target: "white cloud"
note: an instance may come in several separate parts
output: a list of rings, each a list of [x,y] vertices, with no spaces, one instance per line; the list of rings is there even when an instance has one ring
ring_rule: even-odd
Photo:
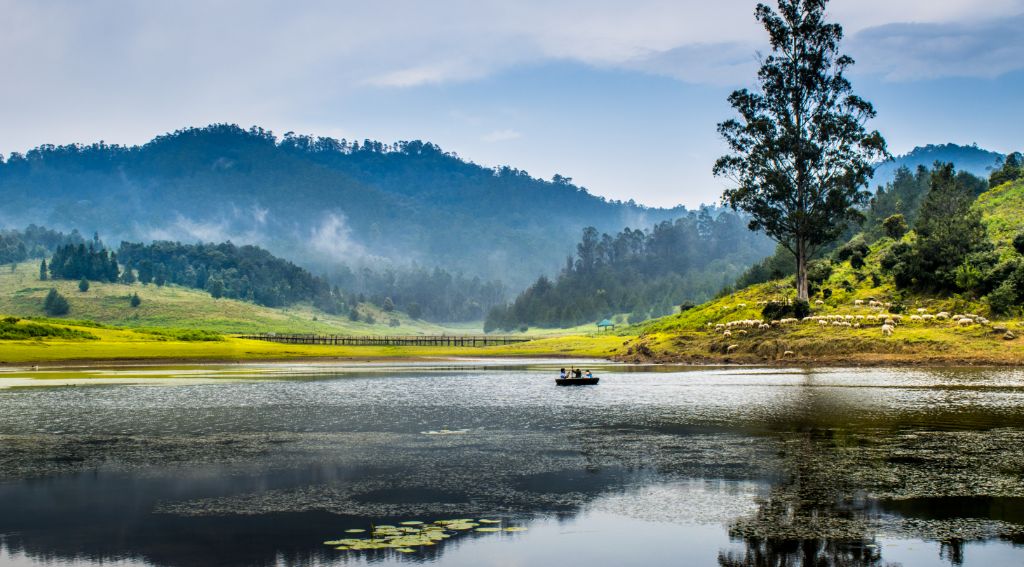
[[[936,24],[891,24],[863,30],[852,39],[849,46],[859,62],[859,71],[879,74],[890,80],[899,81],[953,77],[994,78],[1013,71],[1024,69],[1024,14],[1014,17],[970,23]]]
[[[492,143],[514,140],[523,137],[522,133],[518,131],[510,129],[504,129],[500,130],[496,130],[488,133],[481,137],[481,140],[485,142]]]

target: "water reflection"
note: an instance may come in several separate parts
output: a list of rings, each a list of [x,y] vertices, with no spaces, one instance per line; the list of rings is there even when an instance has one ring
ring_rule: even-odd
[[[692,565],[801,565],[976,564],[972,557],[993,553],[1004,562],[1021,562],[1024,498],[1024,387],[1019,374],[998,370],[949,371],[713,369],[603,367],[601,386],[590,389],[554,389],[550,365],[473,363],[466,367],[322,368],[301,379],[142,387],[36,389],[0,392],[0,559],[18,557],[37,563],[58,560],[93,564],[125,560],[157,565],[320,565],[340,563],[538,564],[584,560],[595,565],[676,563],[681,555]],[[530,532],[490,538],[469,535],[404,557],[387,551],[346,555],[321,544],[348,528],[384,522],[492,516],[530,523]],[[924,556],[886,541],[916,541]],[[422,435],[440,429],[466,429],[463,435]]]

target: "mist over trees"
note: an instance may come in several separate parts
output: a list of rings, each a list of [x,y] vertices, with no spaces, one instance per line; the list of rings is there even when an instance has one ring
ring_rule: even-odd
[[[4,214],[8,221],[33,222],[63,229],[101,230],[111,240],[252,243],[318,273],[328,273],[341,263],[356,269],[388,263],[397,269],[419,264],[490,281],[499,279],[515,290],[526,286],[540,273],[556,271],[585,225],[614,233],[628,226],[647,226],[685,214],[685,209],[655,209],[598,198],[562,175],[543,181],[510,166],[490,168],[471,163],[428,142],[413,141],[388,144],[286,134],[281,138],[263,129],[220,124],[162,135],[141,146],[91,145],[44,146],[0,160],[0,193],[5,197]]]
[[[591,226],[584,230],[574,257],[568,258],[562,271],[554,281],[543,275],[509,305],[496,307],[487,315],[485,330],[505,329],[510,330],[524,326],[563,327],[595,322],[615,314],[632,313],[638,319],[668,315],[681,303],[701,303],[732,282],[747,266],[772,252],[773,244],[762,235],[748,230],[746,219],[739,214],[703,209],[671,222],[662,222],[649,231],[627,229],[615,235],[601,234]]]
[[[33,225],[21,230],[11,229],[0,229],[0,264],[17,263],[32,259],[40,259],[48,256],[61,246],[83,243],[86,242],[76,230],[68,234]]]

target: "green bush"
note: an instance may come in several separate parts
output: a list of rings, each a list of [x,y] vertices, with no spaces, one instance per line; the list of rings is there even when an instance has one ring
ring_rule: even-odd
[[[18,324],[17,318],[8,317],[0,321],[0,340],[23,340],[49,338],[54,338],[78,340],[95,340],[99,338],[90,333],[65,327],[33,323]],[[11,323],[11,319],[16,320]]]
[[[79,291],[83,293],[87,292],[90,288],[90,284],[88,280],[83,277],[79,282],[78,287]]]
[[[1020,254],[1024,255],[1024,231],[1015,236],[1013,240],[1013,246],[1016,251]]]
[[[781,302],[769,302],[762,310],[762,315],[765,320],[778,320],[786,318],[792,318],[803,319],[811,314],[810,304],[806,301],[796,300],[791,303]]]
[[[885,219],[882,225],[887,236],[896,240],[901,239],[909,230],[909,226],[903,214],[895,214]]]
[[[70,306],[66,298],[57,291],[56,288],[51,288],[44,301],[43,309],[49,316],[57,316],[66,315],[70,310]]]
[[[1011,281],[1007,280],[996,289],[989,294],[985,299],[993,313],[1001,315],[1009,313],[1017,303],[1017,293]]]

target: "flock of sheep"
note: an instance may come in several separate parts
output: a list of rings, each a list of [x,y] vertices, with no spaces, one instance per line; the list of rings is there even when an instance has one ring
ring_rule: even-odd
[[[974,314],[960,314],[952,315],[946,311],[932,315],[925,308],[917,309],[917,313],[908,317],[887,312],[892,304],[872,300],[868,301],[856,300],[853,307],[862,308],[866,307],[878,312],[873,314],[821,315],[809,316],[802,319],[790,318],[767,322],[759,319],[739,320],[726,323],[707,323],[707,327],[721,333],[725,337],[748,334],[752,330],[768,330],[775,328],[804,323],[816,324],[820,327],[832,327],[858,329],[865,327],[880,326],[883,336],[889,337],[893,335],[897,327],[905,323],[926,324],[948,321],[961,328],[977,325],[990,325],[990,320]],[[744,309],[747,304],[738,304],[735,308]],[[760,306],[768,302],[759,302]],[[818,305],[824,304],[819,300]]]

